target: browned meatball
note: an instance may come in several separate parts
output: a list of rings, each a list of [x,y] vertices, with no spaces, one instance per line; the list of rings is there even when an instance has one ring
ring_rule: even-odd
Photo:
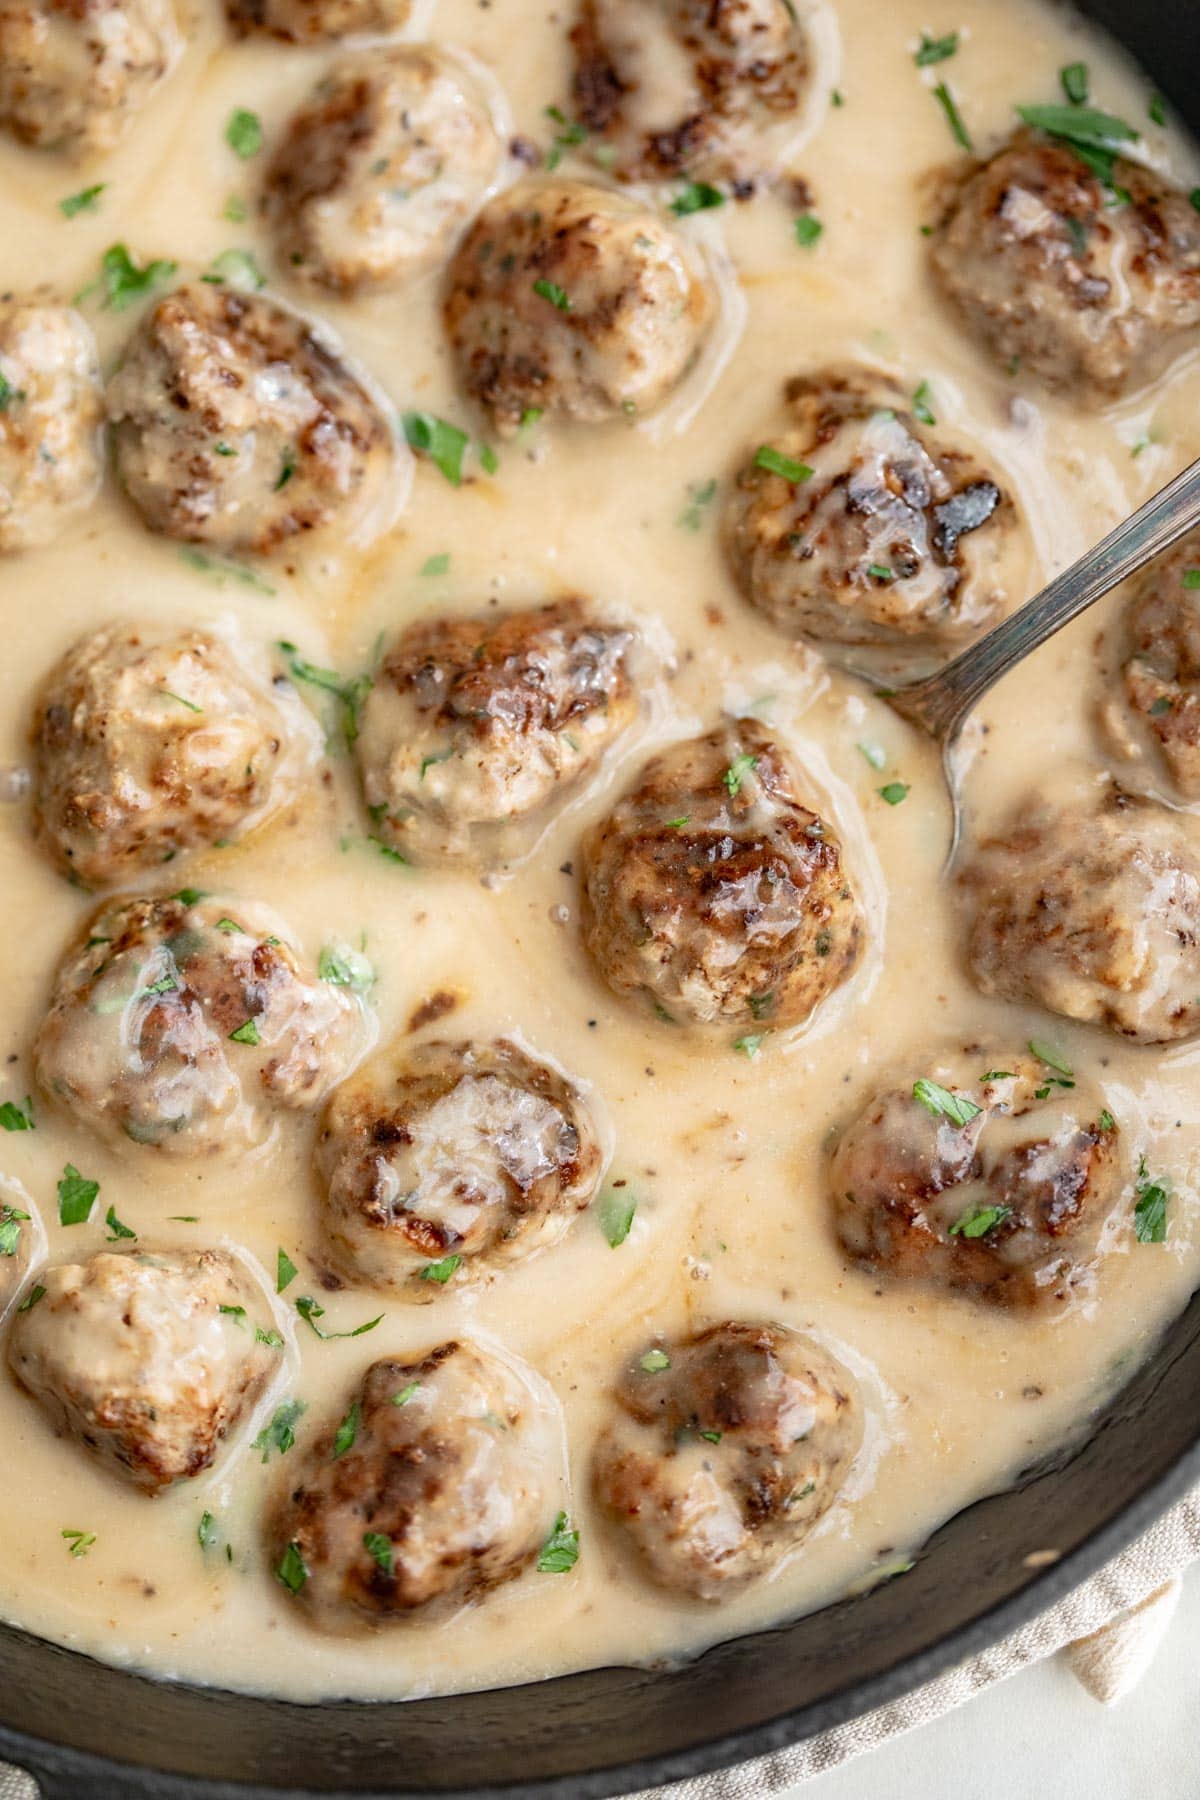
[[[176,63],[184,46],[173,0],[0,0],[0,115],[18,138],[29,144],[82,154],[107,152],[115,146]]]
[[[61,531],[65,519],[94,500],[102,478],[101,432],[103,409],[96,349],[90,329],[73,307],[12,298],[0,304],[0,551],[14,551],[46,544]]]
[[[412,10],[411,0],[225,0],[226,15],[236,36],[264,34],[288,42],[314,46],[352,36],[384,34],[400,30],[407,22]]]
[[[75,644],[46,676],[33,721],[35,831],[62,870],[89,887],[112,885],[160,865],[179,853],[240,837],[292,802],[321,756],[320,728],[281,670],[263,653],[224,633],[124,624],[108,626]]]
[[[898,383],[874,370],[849,365],[793,379],[786,386],[787,424],[750,451],[737,476],[725,517],[725,544],[739,585],[748,600],[784,630],[830,644],[885,650],[923,658],[951,653],[994,618],[1004,598],[996,564],[1014,511],[996,483],[974,459],[916,420]]]
[[[1123,1188],[1119,1125],[1088,1082],[1078,1082],[1058,1056],[1054,1066],[1033,1059],[978,1050],[936,1062],[915,1080],[877,1093],[843,1131],[829,1155],[828,1184],[837,1237],[852,1259],[901,1280],[920,1282],[1016,1309],[1059,1306],[1086,1282],[1098,1254],[1103,1227]]]
[[[584,939],[600,971],[616,993],[644,995],[668,1019],[706,1025],[790,1026],[808,1018],[852,973],[862,944],[862,917],[844,870],[838,840],[820,817],[797,797],[798,782],[783,752],[760,724],[749,718],[725,721],[703,737],[671,746],[648,763],[638,784],[588,836],[583,847]]]
[[[1200,324],[1200,216],[1184,194],[1157,172],[1134,162],[1116,160],[1110,189],[1067,143],[1023,129],[987,162],[966,166],[929,245],[933,275],[944,294],[996,359],[1083,399],[1108,400],[1152,375]]]
[[[498,174],[504,151],[484,92],[471,70],[450,52],[433,45],[407,45],[359,52],[335,64],[293,116],[267,170],[263,206],[274,228],[280,262],[295,277],[343,292],[401,283],[445,256]]]
[[[69,952],[58,973],[54,995],[34,1045],[34,1069],[42,1087],[80,1120],[118,1143],[129,1140],[177,1157],[241,1153],[269,1139],[278,1112],[313,1109],[360,1056],[371,1034],[362,1001],[347,987],[312,975],[279,919],[262,907],[183,891],[171,897],[114,899],[91,916],[82,942]]]
[[[960,876],[967,926],[967,955],[977,984],[985,994],[1032,1000],[1066,1017],[1100,1025],[1144,1044],[1187,1038],[1200,1031],[1200,860],[1179,821],[1163,809],[1113,791],[1101,802],[1059,807],[1030,800],[1003,834],[981,842]]]
[[[636,1354],[617,1383],[615,1416],[597,1442],[592,1470],[600,1506],[628,1533],[646,1571],[657,1584],[706,1600],[720,1599],[769,1571],[797,1548],[836,1499],[862,1440],[862,1410],[855,1383],[845,1368],[814,1340],[781,1325],[728,1321],[681,1340],[658,1342]]]
[[[426,619],[406,628],[390,649],[364,706],[356,745],[366,802],[381,838],[403,854],[421,862],[502,856],[528,841],[529,827],[545,820],[551,806],[594,773],[602,757],[638,715],[638,699],[628,662],[634,637],[630,627],[595,617],[583,601],[572,599],[488,616]]]
[[[1194,532],[1149,566],[1136,584],[1125,618],[1120,699],[1106,707],[1107,722],[1121,750],[1132,762],[1148,763],[1157,781],[1174,798],[1190,803],[1200,802],[1200,533]]]
[[[420,1301],[524,1258],[558,1239],[595,1194],[603,1165],[597,1133],[582,1094],[560,1073],[507,1039],[488,1043],[428,1042],[406,1052],[391,1049],[338,1089],[328,1106],[318,1146],[318,1163],[327,1187],[321,1216],[325,1237],[337,1269],[349,1279],[397,1289]]]
[[[783,146],[778,134],[796,115],[809,85],[808,39],[789,0],[582,0],[578,21],[570,36],[575,55],[573,90],[575,115],[592,137],[601,139],[621,174],[652,178],[687,175],[745,183],[772,169]]]
[[[40,1270],[37,1281],[45,1293],[34,1306],[15,1315],[7,1353],[18,1381],[41,1403],[59,1432],[76,1439],[112,1471],[152,1496],[177,1481],[200,1473],[212,1464],[223,1442],[249,1412],[280,1366],[279,1350],[264,1340],[273,1321],[268,1299],[240,1262],[223,1249],[192,1251],[97,1252],[83,1262]]]
[[[149,310],[133,335],[106,392],[117,472],[133,503],[153,530],[229,553],[269,552],[298,535],[335,522],[351,538],[369,535],[391,521],[398,499],[398,451],[393,432],[376,397],[349,365],[333,335],[261,294],[198,282],[171,293]]]
[[[291,1480],[268,1525],[271,1564],[314,1624],[333,1631],[445,1613],[484,1595],[529,1567],[551,1526],[560,1476],[554,1409],[520,1367],[473,1343],[450,1341],[414,1361],[382,1360],[370,1365],[339,1426],[334,1419],[287,1469]]]
[[[654,212],[627,195],[597,186],[554,177],[521,182],[498,196],[483,209],[450,266],[444,308],[446,328],[463,387],[486,409],[500,434],[513,434],[530,411],[587,424],[653,412],[693,365],[715,316],[715,300],[683,240]]]

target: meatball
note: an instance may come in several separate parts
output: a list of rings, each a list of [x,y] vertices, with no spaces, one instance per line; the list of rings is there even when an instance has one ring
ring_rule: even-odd
[[[509,1039],[486,1043],[427,1042],[407,1054],[389,1051],[336,1091],[326,1112],[317,1158],[327,1189],[322,1213],[325,1238],[337,1269],[349,1280],[398,1289],[414,1300],[432,1300],[450,1279],[457,1285],[518,1261],[559,1239],[596,1192],[603,1162],[597,1132],[581,1093],[566,1077]]]
[[[747,184],[776,163],[786,144],[778,142],[781,126],[789,134],[809,86],[810,67],[807,34],[787,0],[585,0],[571,38],[575,59],[573,94],[575,115],[592,137],[600,139],[621,174],[652,179],[683,175]]]
[[[1107,723],[1122,752],[1133,761],[1148,759],[1171,797],[1189,803],[1200,801],[1200,587],[1188,582],[1200,583],[1200,532],[1194,532],[1150,565],[1138,582],[1124,620],[1124,664],[1120,677],[1121,699],[1106,708]]]
[[[558,177],[522,182],[493,199],[477,219],[451,263],[443,315],[463,386],[485,408],[501,435],[512,435],[531,411],[588,424],[652,412],[693,365],[716,314],[713,295],[682,241],[655,213],[627,195]]]
[[[861,912],[846,878],[838,841],[823,820],[797,797],[798,782],[783,752],[756,720],[726,720],[705,736],[670,746],[647,765],[638,784],[588,836],[583,847],[584,940],[600,972],[617,994],[647,996],[661,1017],[703,1025],[753,1024],[784,1027],[806,1020],[849,976],[857,963],[863,933]]]
[[[369,1366],[340,1426],[334,1421],[306,1448],[269,1525],[271,1563],[315,1625],[334,1630],[446,1613],[485,1594],[529,1568],[552,1524],[559,1480],[556,1410],[524,1370],[477,1344],[449,1341],[415,1361],[381,1360]]]
[[[709,1601],[719,1600],[766,1573],[797,1549],[836,1499],[863,1438],[862,1408],[854,1380],[816,1341],[781,1325],[728,1321],[679,1340],[657,1343],[633,1358],[616,1385],[616,1416],[597,1441],[593,1469],[595,1492],[605,1512],[626,1530],[648,1573],[658,1584]]]
[[[504,152],[481,85],[457,57],[434,46],[403,46],[361,52],[336,64],[292,118],[271,163],[265,183],[264,209],[273,227],[280,260],[294,276],[344,293],[401,282],[443,258],[497,176]]]
[[[419,621],[403,632],[388,652],[362,711],[356,747],[366,802],[381,838],[408,858],[433,862],[500,854],[515,847],[564,795],[594,773],[604,754],[637,717],[638,700],[628,662],[634,634],[628,627],[592,617],[584,602],[573,598],[544,606],[478,616]]]
[[[929,243],[934,280],[962,318],[999,361],[1083,399],[1110,400],[1155,373],[1200,322],[1200,216],[1185,194],[1152,169],[1118,158],[1108,185],[1069,143],[1021,130],[986,163],[968,164]]]
[[[103,409],[96,349],[88,327],[74,308],[31,301],[10,301],[0,304],[0,551],[13,551],[45,544],[61,530],[64,517],[93,501],[102,476],[101,431]]]
[[[116,898],[93,914],[82,940],[60,966],[50,1007],[36,1038],[33,1061],[38,1082],[68,1111],[116,1143],[127,1139],[177,1157],[243,1153],[269,1139],[276,1113],[314,1108],[358,1059],[370,1034],[362,1002],[347,987],[312,976],[279,920],[263,907],[211,899],[187,888],[172,897]]]
[[[0,117],[23,143],[85,155],[112,150],[177,62],[184,46],[173,0],[0,0]]]
[[[874,370],[849,366],[792,379],[785,387],[788,423],[748,455],[740,469],[725,514],[725,543],[735,576],[747,599],[783,630],[828,643],[928,656],[951,652],[993,619],[1003,600],[995,569],[1013,509],[991,477],[966,452],[949,446],[927,425],[918,423],[899,384]]]
[[[106,392],[117,472],[131,499],[151,529],[227,553],[268,552],[305,532],[337,522],[339,533],[360,537],[389,523],[397,502],[398,448],[380,401],[348,363],[332,335],[270,299],[221,284],[196,283],[171,292],[147,312]]]
[[[980,844],[959,878],[966,914],[968,959],[978,988],[985,994],[1033,1001],[1065,1017],[1100,1025],[1142,1043],[1163,1043],[1200,1032],[1200,860],[1177,820],[1165,810],[1113,790],[1100,805],[1055,806],[1030,800],[1005,832]]]
[[[89,887],[111,886],[185,852],[241,837],[292,801],[322,754],[321,729],[284,675],[272,669],[267,656],[228,636],[205,630],[109,625],[74,645],[48,675],[37,704],[33,723],[35,829],[44,847],[67,875]]]
[[[291,43],[314,46],[352,36],[390,34],[406,26],[412,11],[412,0],[225,0],[226,15],[236,36],[265,35]]]
[[[1017,1310],[1061,1305],[1086,1281],[1097,1254],[1105,1222],[1123,1188],[1118,1124],[1103,1102],[1061,1064],[978,1051],[957,1056],[916,1079],[874,1095],[838,1138],[828,1161],[828,1185],[837,1237],[853,1260],[904,1281],[916,1281]]]
[[[222,1249],[179,1251],[97,1251],[83,1262],[42,1269],[37,1280],[45,1293],[34,1306],[15,1314],[7,1355],[15,1377],[42,1406],[59,1432],[77,1439],[109,1469],[151,1496],[212,1466],[222,1444],[254,1406],[280,1366],[279,1350],[264,1340],[273,1319],[267,1298],[239,1261]]]

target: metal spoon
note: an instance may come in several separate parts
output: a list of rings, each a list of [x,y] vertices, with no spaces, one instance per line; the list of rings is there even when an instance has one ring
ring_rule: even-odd
[[[1171,546],[1200,521],[1200,464],[1197,460],[1026,603],[934,675],[900,687],[887,696],[894,709],[941,744],[943,770],[952,806],[952,833],[947,862],[953,861],[961,839],[962,815],[958,745],[964,723],[978,700],[1012,669],[1098,599]]]

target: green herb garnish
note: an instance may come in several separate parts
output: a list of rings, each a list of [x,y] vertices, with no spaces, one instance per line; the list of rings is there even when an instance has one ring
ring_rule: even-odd
[[[972,1100],[928,1079],[922,1078],[913,1083],[913,1098],[935,1117],[943,1117],[959,1128],[964,1127],[981,1113],[982,1108]]]
[[[99,1182],[84,1178],[75,1166],[68,1162],[57,1184],[60,1222],[64,1227],[88,1221],[100,1188]]]
[[[579,1556],[579,1531],[569,1526],[568,1514],[560,1511],[555,1520],[553,1529],[543,1545],[536,1564],[537,1573],[565,1573],[574,1568]]]
[[[596,1209],[598,1223],[603,1234],[611,1248],[619,1247],[627,1240],[637,1209],[637,1199],[629,1189],[606,1188],[600,1195]]]
[[[230,115],[225,128],[225,141],[240,159],[246,160],[254,156],[262,149],[263,133],[261,121],[257,114],[244,108],[236,108]]]

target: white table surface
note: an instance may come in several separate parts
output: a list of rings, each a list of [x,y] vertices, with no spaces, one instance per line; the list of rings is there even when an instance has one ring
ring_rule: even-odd
[[[938,1720],[791,1791],[794,1800],[1200,1800],[1200,1564],[1185,1577],[1183,1597],[1156,1660],[1137,1688],[1119,1704],[1104,1708],[1088,1696],[1059,1658],[1027,1669]]]

